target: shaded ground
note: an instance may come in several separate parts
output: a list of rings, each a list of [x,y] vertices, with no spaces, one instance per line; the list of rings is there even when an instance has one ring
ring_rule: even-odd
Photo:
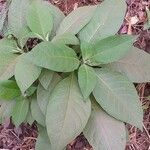
[[[140,34],[140,37],[134,45],[150,53],[150,31],[143,31],[143,26],[147,19],[146,9],[150,9],[150,0],[127,0],[128,8],[125,18],[124,22],[119,32],[121,34]],[[0,126],[0,149],[17,150],[34,150],[34,146],[36,141],[36,138],[38,135],[37,129],[35,123],[31,126],[27,124],[22,124],[20,128],[16,129],[9,121],[8,119],[4,124]],[[144,113],[143,132],[142,132],[134,127],[127,125],[125,126],[128,128],[129,134],[129,140],[127,144],[126,150],[150,150],[150,97],[149,99],[146,97],[150,96],[150,84],[146,84],[142,83],[144,84],[138,84],[136,87],[141,99],[143,105]],[[80,6],[97,4],[101,2],[101,0],[49,0],[52,4],[56,5],[67,14],[72,10],[75,9]],[[80,135],[77,139],[72,142],[67,146],[67,150],[92,150],[92,149],[83,135]],[[2,4],[4,0],[0,0],[0,10],[1,8]]]

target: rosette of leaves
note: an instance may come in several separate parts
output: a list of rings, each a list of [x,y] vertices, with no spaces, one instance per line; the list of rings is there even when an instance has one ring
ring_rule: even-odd
[[[126,3],[122,0],[106,0],[97,6],[88,6],[78,8],[65,17],[60,10],[44,1],[17,0],[13,0],[10,5],[8,16],[9,33],[13,36],[6,37],[0,41],[0,102],[1,106],[0,110],[1,122],[8,117],[12,117],[13,123],[17,126],[26,121],[31,124],[36,121],[39,128],[39,134],[36,145],[36,150],[61,150],[65,149],[66,145],[77,137],[82,131],[94,150],[124,150],[126,143],[126,132],[124,122],[142,129],[142,122],[143,116],[142,107],[137,92],[133,83],[150,82],[150,55],[147,53],[132,46],[135,39],[135,37],[127,35],[118,35],[116,34],[122,24],[126,9]],[[30,38],[37,38],[42,41],[32,49],[28,50],[27,40]],[[27,8],[23,3],[30,4]]]

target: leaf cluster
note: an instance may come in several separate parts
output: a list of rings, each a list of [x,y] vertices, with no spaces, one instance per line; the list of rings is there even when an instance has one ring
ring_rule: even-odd
[[[0,119],[2,123],[6,118],[11,117],[14,124],[18,126],[25,121],[31,124],[36,121],[39,128],[39,135],[36,146],[36,150],[48,149],[53,150],[63,150],[67,144],[73,140],[82,132],[95,150],[124,150],[126,143],[126,132],[124,122],[142,129],[143,111],[137,92],[133,83],[150,82],[150,55],[143,51],[133,47],[133,43],[137,37],[126,35],[120,35],[116,34],[122,24],[126,9],[126,3],[122,0],[105,0],[101,5],[95,6],[87,6],[78,8],[65,17],[59,9],[45,1],[37,0],[13,0],[9,7],[7,24],[6,28],[2,30],[5,36],[0,42]],[[32,50],[28,49],[27,40],[37,38],[41,40]]]

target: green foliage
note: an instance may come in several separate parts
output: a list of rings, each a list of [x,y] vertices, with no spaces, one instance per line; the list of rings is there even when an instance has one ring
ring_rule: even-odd
[[[45,1],[39,0],[12,0],[8,13],[8,20],[4,21],[7,25],[1,30],[5,31],[7,36],[0,41],[0,121],[1,123],[7,118],[11,117],[15,125],[18,126],[23,122],[27,122],[31,125],[35,120],[38,125],[39,133],[36,146],[36,150],[48,149],[55,150],[63,150],[67,144],[73,140],[82,132],[95,150],[124,150],[126,142],[126,133],[124,123],[125,122],[142,129],[142,125],[143,113],[141,104],[133,82],[139,83],[146,82],[150,82],[150,55],[143,51],[133,47],[135,37],[127,35],[116,35],[122,23],[126,9],[126,5],[124,0],[106,0],[97,6],[91,6],[81,7],[75,10],[66,16],[56,7]],[[34,40],[34,38],[38,38],[40,42],[31,49],[27,43],[30,38]]]

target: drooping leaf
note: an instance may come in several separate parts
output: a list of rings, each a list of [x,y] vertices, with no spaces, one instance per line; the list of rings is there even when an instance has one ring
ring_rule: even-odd
[[[34,120],[38,121],[36,122],[43,126],[45,126],[45,117],[42,113],[37,102],[37,100],[35,96],[33,96],[31,100],[32,100],[31,103],[31,110],[32,118],[33,116]]]
[[[24,122],[28,113],[29,107],[29,100],[25,98],[21,97],[18,97],[16,100],[16,102],[12,112],[12,118],[13,122],[17,127],[23,122]]]
[[[85,61],[89,64],[93,66],[96,66],[100,64],[105,64],[110,63],[116,61],[121,58],[129,52],[131,47],[132,47],[133,40],[133,36],[125,35],[114,35],[116,36],[111,36],[102,40],[99,40],[93,44],[93,47],[92,52],[91,52],[88,54],[86,54],[90,56]],[[91,53],[91,57],[90,55]]]
[[[90,20],[93,15],[94,11],[95,13],[96,6],[84,6],[86,7],[82,7],[78,8],[70,13],[66,18],[65,16],[65,18],[60,25],[60,26],[57,32],[57,35],[60,35],[66,33],[70,33],[77,34]]]
[[[23,94],[27,89],[28,89],[39,76],[41,72],[41,68],[38,67],[27,61],[26,58],[27,55],[26,54],[22,54],[19,59],[16,65],[15,72],[15,78],[17,82],[17,83],[20,88]]]
[[[51,82],[53,78],[54,74],[54,72],[50,70],[44,69],[43,68],[41,75],[40,74],[39,80],[42,86],[47,90],[49,85]]]
[[[27,25],[26,19],[27,9],[29,6],[31,1],[29,0],[12,0],[11,3],[8,14],[8,24],[11,31],[17,38],[18,36],[18,35],[21,29]]]
[[[33,48],[31,52],[27,54],[27,59],[33,63],[34,64],[41,67],[49,69],[54,71],[63,72],[70,72],[78,68],[79,64],[79,61],[74,50],[68,47],[63,44],[56,44],[49,42],[43,42],[39,44],[34,48]]]
[[[57,36],[55,36],[52,41],[52,42],[65,44],[66,45],[79,45],[79,41],[77,37],[73,34],[69,33],[67,33]]]
[[[57,85],[53,91],[52,95],[50,96],[50,100],[47,108],[46,121],[47,130],[49,138],[51,143],[52,149],[58,150],[62,149],[77,136],[81,133],[87,122],[91,112],[91,105],[90,101],[88,101],[84,102],[84,99],[80,91],[77,81],[76,77],[72,74],[71,75],[60,82]]]
[[[124,74],[126,76],[133,82],[139,83],[146,82],[150,82],[150,54],[147,53],[143,51],[138,49],[139,48],[132,47],[132,48],[128,54],[126,56],[119,60],[113,63],[106,65],[106,67],[107,67],[120,72]]]
[[[96,40],[97,38],[102,39],[115,34],[117,33],[123,22],[124,17],[126,12],[126,4],[124,0],[104,0],[97,8],[89,24],[88,24],[83,28],[79,34],[80,41],[81,40],[83,40],[88,42],[92,42]]]
[[[141,129],[142,127],[143,113],[140,101],[136,90],[134,86],[126,77],[121,74],[120,73],[105,69],[96,69],[97,79],[97,84],[93,92],[93,94],[96,100],[107,113],[119,120],[126,122],[135,126]]]
[[[88,66],[83,64],[84,65],[80,66],[78,73],[78,80],[81,91],[85,99],[88,98],[91,93],[92,92],[96,85],[96,79],[97,81],[94,69]]]
[[[50,150],[51,149],[50,146],[51,148],[49,137],[48,136],[45,128],[44,128],[40,130],[39,129],[39,134],[37,140],[35,148],[37,150],[41,150],[45,149],[46,150]]]
[[[0,123],[2,123],[7,119],[11,117],[11,113],[13,108],[15,104],[15,101],[14,100],[10,101],[0,100]]]
[[[15,81],[10,80],[6,80],[4,81],[0,81],[0,99],[9,100],[11,100],[21,95],[21,92]]]
[[[53,77],[50,83],[49,84],[47,89],[43,89],[45,88],[40,84],[38,85],[37,92],[37,101],[39,106],[41,110],[44,115],[46,114],[47,107],[51,93],[52,93],[52,91],[61,79],[61,78],[56,72],[53,76]]]
[[[44,38],[42,39],[48,40],[51,30],[52,32],[53,24],[53,17],[51,13],[50,8],[49,9],[48,5],[44,5],[42,2],[38,1],[34,1],[31,5],[28,10],[27,16],[26,20],[27,18],[27,23],[29,27],[32,31],[33,32],[38,34],[42,37]]]
[[[85,136],[89,142],[92,146],[94,150],[124,150],[126,145],[126,132],[124,123],[121,122],[111,117],[102,110],[101,107],[100,108],[96,102],[92,107],[93,108],[92,111],[91,116],[83,132]]]
[[[26,117],[26,122],[30,124],[31,126],[34,122],[35,120],[32,116],[30,108]]]

